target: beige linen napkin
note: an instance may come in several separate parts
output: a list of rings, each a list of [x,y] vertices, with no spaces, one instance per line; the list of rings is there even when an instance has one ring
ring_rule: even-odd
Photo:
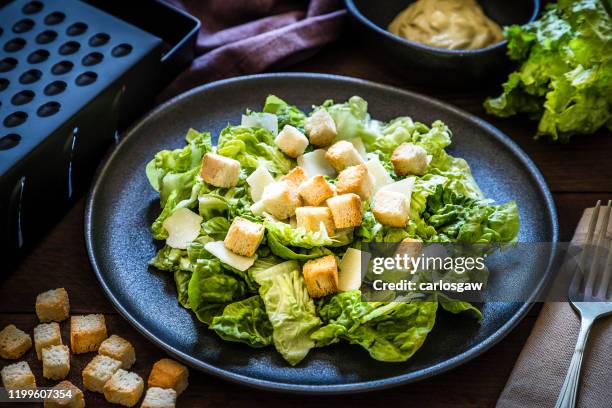
[[[568,303],[556,302],[545,304],[503,390],[495,408],[553,408],[567,372],[572,357],[580,326],[580,320]],[[583,367],[577,406],[583,408],[612,408],[612,317],[607,317],[595,322],[590,334],[588,345],[583,362]],[[574,243],[579,244],[585,240],[592,209],[587,209],[583,214],[573,238]],[[612,235],[612,221],[608,227],[608,235]]]

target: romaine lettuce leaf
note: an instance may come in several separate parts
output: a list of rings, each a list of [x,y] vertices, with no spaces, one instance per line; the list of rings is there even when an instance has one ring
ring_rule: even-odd
[[[210,328],[216,332],[222,339],[229,341],[246,343],[252,347],[264,347],[272,343],[272,335],[273,329],[266,313],[264,304],[260,296],[256,295],[240,301],[228,304],[223,310],[223,313],[219,316],[214,317]]]
[[[289,105],[285,101],[274,95],[269,95],[266,99],[263,109],[264,112],[275,114],[278,119],[278,129],[282,129],[285,125],[290,125],[295,127],[304,133],[304,126],[305,114],[295,106]]]
[[[290,225],[286,223],[278,221],[273,221],[268,218],[264,219],[264,225],[266,229],[268,238],[273,235],[277,242],[285,246],[291,246],[309,249],[316,247],[329,246],[333,245],[333,241],[329,236],[325,227],[322,227],[319,231],[315,232],[308,231],[303,228],[294,228]]]

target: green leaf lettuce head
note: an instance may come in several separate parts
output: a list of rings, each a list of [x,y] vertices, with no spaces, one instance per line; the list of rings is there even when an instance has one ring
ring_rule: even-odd
[[[612,130],[612,20],[609,9],[604,4],[605,0],[560,0],[555,4],[548,5],[540,19],[522,26],[514,25],[506,28],[505,32],[508,42],[508,54],[510,58],[519,62],[520,66],[516,72],[511,73],[503,87],[503,93],[498,97],[488,99],[484,105],[489,113],[503,117],[526,113],[539,121],[536,137],[547,136],[553,140],[567,141],[572,135],[593,133],[604,126]]]
[[[253,347],[263,347],[272,344],[272,335],[273,329],[266,313],[264,304],[260,296],[256,295],[237,302],[231,303],[225,307],[222,314],[214,318],[210,327],[224,340],[245,343]]]

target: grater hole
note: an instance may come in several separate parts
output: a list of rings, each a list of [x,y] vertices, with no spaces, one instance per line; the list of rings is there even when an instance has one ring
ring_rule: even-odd
[[[44,91],[45,95],[49,96],[53,96],[61,93],[66,89],[67,85],[64,81],[55,81],[45,86]]]
[[[96,81],[97,77],[97,74],[93,72],[89,71],[88,71],[81,74],[76,78],[75,83],[79,86],[86,86],[91,84]]]
[[[2,48],[7,52],[16,52],[20,50],[26,45],[26,41],[22,38],[14,38],[5,43],[4,47]]]
[[[98,33],[89,38],[89,45],[93,47],[96,47],[104,45],[110,40],[110,36],[108,34],[104,33]]]
[[[71,25],[66,29],[66,33],[71,36],[76,36],[85,33],[88,27],[86,23],[80,22],[78,22]]]
[[[9,128],[18,126],[25,122],[28,116],[25,112],[21,111],[17,111],[9,115],[4,118],[3,123],[6,127],[10,127]]]
[[[87,66],[91,66],[95,65],[99,63],[103,60],[104,57],[102,53],[97,52],[93,52],[83,57],[82,62],[83,65]]]
[[[28,90],[24,90],[17,93],[12,97],[11,101],[13,105],[23,105],[28,103],[34,98],[35,94],[33,91]]]
[[[62,55],[70,55],[77,52],[80,48],[80,44],[78,42],[74,41],[70,41],[61,45],[59,49],[59,53]]]
[[[52,101],[44,104],[40,106],[37,110],[37,112],[38,116],[43,117],[48,117],[53,115],[59,111],[61,106],[58,102]]]
[[[33,20],[29,19],[26,18],[19,21],[14,24],[12,28],[13,32],[18,33],[24,33],[31,30],[34,26],[35,24]]]
[[[111,52],[114,57],[122,57],[128,55],[132,50],[132,46],[128,44],[124,43],[123,43],[114,47]]]
[[[10,71],[16,67],[18,63],[18,61],[14,58],[8,57],[1,60],[0,61],[0,72],[6,72]]]
[[[7,150],[12,148],[18,145],[21,140],[21,136],[17,134],[13,133],[4,136],[0,138],[0,150]]]
[[[48,14],[44,19],[44,23],[48,25],[56,25],[62,23],[66,17],[64,13],[60,12],[55,12]]]
[[[22,12],[25,14],[35,14],[39,12],[43,9],[44,5],[39,1],[31,1],[22,7]]]
[[[47,50],[41,49],[40,49],[33,52],[27,57],[27,61],[32,64],[37,64],[43,62],[48,59],[48,58],[50,54]]]
[[[31,84],[39,80],[42,76],[42,72],[36,69],[32,69],[25,72],[21,75],[19,79],[20,83],[25,84]]]
[[[51,68],[51,72],[55,75],[62,75],[67,73],[71,71],[74,65],[72,62],[68,61],[64,60],[66,61],[61,61],[57,63]]]
[[[45,30],[37,35],[36,40],[37,44],[47,44],[54,41],[57,37],[58,34],[55,31],[51,30]]]
[[[10,84],[10,82],[8,79],[4,78],[0,78],[0,92],[5,90]]]

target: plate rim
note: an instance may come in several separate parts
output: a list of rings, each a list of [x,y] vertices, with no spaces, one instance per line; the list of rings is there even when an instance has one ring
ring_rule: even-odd
[[[201,92],[239,82],[249,82],[264,79],[324,79],[362,85],[384,91],[400,93],[415,99],[423,101],[449,111],[465,120],[485,129],[512,152],[527,167],[544,197],[544,201],[551,223],[552,243],[556,244],[559,239],[559,227],[556,206],[550,190],[539,168],[514,140],[488,122],[451,104],[423,94],[358,78],[340,75],[298,72],[280,72],[249,75],[220,80],[197,86],[170,99],[157,106],[124,131],[120,142],[109,149],[98,168],[86,198],[84,214],[84,233],[86,249],[90,264],[105,294],[122,317],[151,342],[169,354],[193,367],[224,380],[258,389],[277,392],[296,394],[338,395],[359,392],[371,392],[415,382],[441,374],[468,362],[481,355],[503,339],[521,322],[533,305],[533,302],[524,302],[513,316],[487,338],[468,350],[431,367],[413,372],[377,380],[328,385],[293,384],[284,382],[267,380],[235,373],[197,359],[158,338],[133,316],[126,309],[112,292],[106,282],[94,251],[92,227],[94,206],[97,193],[102,187],[102,179],[115,155],[119,152],[123,144],[133,136],[139,128],[147,123],[150,119],[181,100]],[[534,291],[534,299],[549,274],[555,258],[550,256],[546,273],[541,286]]]

